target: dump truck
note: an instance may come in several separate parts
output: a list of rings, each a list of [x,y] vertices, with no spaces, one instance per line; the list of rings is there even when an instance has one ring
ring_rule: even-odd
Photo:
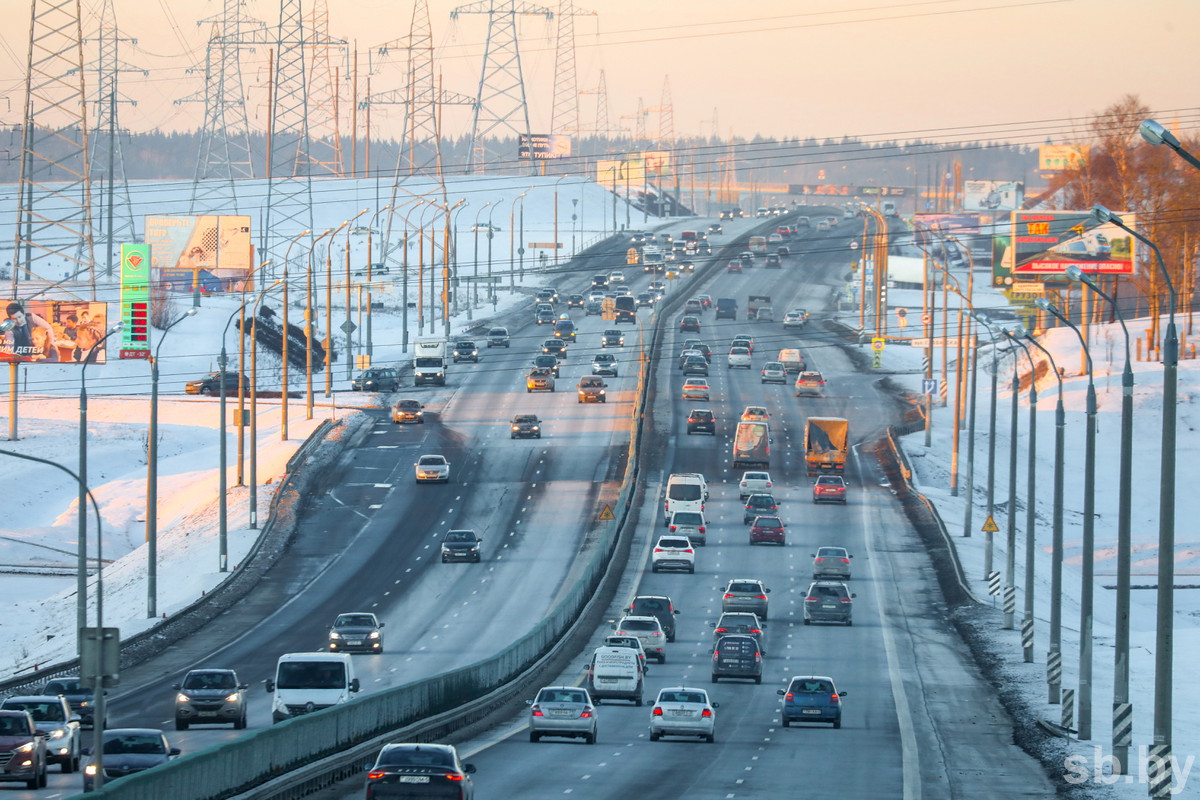
[[[747,319],[752,320],[757,319],[759,308],[772,308],[771,296],[765,296],[751,295],[748,297],[747,312]]]
[[[845,418],[827,417],[808,417],[805,429],[805,445],[807,472],[809,477],[827,474],[843,475],[848,449],[848,422]]]

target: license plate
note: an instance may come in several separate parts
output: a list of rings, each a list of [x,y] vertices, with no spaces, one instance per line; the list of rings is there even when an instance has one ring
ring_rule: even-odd
[[[677,709],[671,711],[671,715],[677,717],[688,717],[693,716],[693,712],[686,710],[681,710]]]
[[[838,607],[835,605],[827,604],[823,604],[825,605],[822,605],[822,609],[827,610],[834,610]]]
[[[428,784],[430,780],[429,776],[419,775],[403,775],[399,777],[399,783],[416,784]]]
[[[605,678],[601,677],[603,678],[598,678],[596,682],[599,684],[613,684],[617,683],[617,678]]]
[[[550,715],[556,717],[568,717],[572,716],[572,712],[569,710],[553,710],[550,711]]]
[[[735,665],[739,664],[739,659],[733,658],[724,658],[720,660],[720,664],[727,665]]]
[[[803,709],[802,713],[812,715],[818,715],[822,713],[820,709]]]
[[[208,717],[217,716],[218,712],[216,711],[199,711],[196,715],[203,717]]]
[[[346,644],[353,646],[362,646],[362,640],[348,640]]]

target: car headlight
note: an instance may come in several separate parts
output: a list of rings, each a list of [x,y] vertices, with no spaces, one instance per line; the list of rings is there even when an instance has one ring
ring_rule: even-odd
[[[511,430],[515,432],[519,430],[519,426],[515,425],[511,425]]]
[[[24,753],[33,752],[35,748],[36,742],[30,742],[16,748],[16,752]]]
[[[190,702],[190,698],[185,694],[179,693],[176,698],[176,702],[182,704]]]
[[[54,728],[49,733],[49,738],[54,739],[60,739],[67,735],[67,730],[62,728]]]
[[[235,692],[225,697],[225,702],[234,703],[239,702],[240,698],[239,694]]]
[[[339,640],[343,638],[340,633],[334,632],[330,632],[329,637],[332,640]]]
[[[532,427],[533,432],[534,431],[539,431],[540,429],[540,427],[536,425]]]
[[[372,640],[376,640],[380,638],[380,633],[377,631],[373,631],[366,637]]]

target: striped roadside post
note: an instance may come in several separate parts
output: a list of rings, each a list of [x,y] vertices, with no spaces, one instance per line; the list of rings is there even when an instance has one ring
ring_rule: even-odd
[[[1172,797],[1172,781],[1171,744],[1155,744],[1150,747],[1148,760],[1149,786],[1149,796],[1156,799]]]
[[[1051,704],[1056,704],[1060,702],[1060,698],[1062,678],[1062,653],[1058,650],[1053,649],[1049,651],[1047,658],[1047,678],[1049,695],[1047,700]]]
[[[1063,689],[1062,694],[1061,717],[1061,726],[1069,730],[1073,729],[1074,723],[1075,689]]]
[[[1132,703],[1114,702],[1113,707],[1112,735],[1113,739],[1113,774],[1129,774],[1129,749],[1132,743]]]

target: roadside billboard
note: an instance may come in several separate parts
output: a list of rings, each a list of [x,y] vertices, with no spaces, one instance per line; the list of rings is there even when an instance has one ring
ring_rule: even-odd
[[[611,191],[615,191],[626,185],[643,185],[645,181],[645,166],[643,160],[602,160],[597,162],[597,183]]]
[[[1024,182],[1012,181],[980,180],[969,180],[964,182],[963,195],[963,209],[973,211],[1014,211],[1022,208],[1024,201]]]
[[[1090,147],[1087,145],[1040,145],[1039,150],[1039,170],[1043,172],[1051,172],[1077,168],[1088,159]]]
[[[104,337],[108,322],[107,304],[103,302],[85,301],[27,300],[7,302],[5,319],[14,322],[14,327],[0,335],[0,362],[45,363],[82,363],[87,354]],[[105,349],[100,347],[93,354],[91,363],[105,363]]]
[[[659,175],[671,172],[671,153],[668,151],[643,151],[639,155],[642,162],[645,166],[645,170]]]
[[[1013,280],[1032,279],[1031,276],[1062,274],[1070,265],[1090,274],[1116,275],[1133,273],[1136,253],[1133,237],[1117,225],[1096,222],[1087,211],[1057,211],[1053,212],[1012,212],[1007,242],[998,240],[998,249],[1002,250],[992,262],[1003,270],[1002,276]],[[1121,213],[1127,224],[1132,227],[1135,223],[1134,215]]]
[[[145,220],[145,242],[151,248],[151,263],[154,279],[171,291],[190,292],[196,287],[203,293],[232,290],[239,287],[253,267],[253,249],[251,243],[250,217],[241,215],[146,215]]]
[[[564,158],[571,155],[572,143],[570,137],[565,135],[539,134],[518,134],[518,159],[523,160],[544,160]]]

